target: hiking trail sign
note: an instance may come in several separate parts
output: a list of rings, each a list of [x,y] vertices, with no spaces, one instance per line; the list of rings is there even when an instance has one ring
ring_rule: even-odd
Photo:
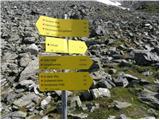
[[[86,46],[85,42],[82,41],[68,40],[68,43],[66,39],[60,38],[46,37],[45,42],[46,50],[44,51],[49,52],[64,53],[74,54],[72,53],[79,54],[85,54],[87,50],[87,46]]]
[[[42,70],[60,69],[66,69],[75,70],[82,69],[86,69],[90,68],[93,63],[93,61],[87,56],[39,56],[39,69]]]
[[[87,37],[89,35],[88,22],[87,20],[71,19],[60,19],[44,16],[40,16],[37,22],[36,21],[36,26],[40,34],[41,35],[46,36],[63,37]]]
[[[40,89],[41,91],[45,91],[62,90],[88,90],[91,85],[93,81],[88,72],[67,72],[69,73],[59,72],[52,73],[50,72],[51,73],[40,72],[39,77],[39,81]]]

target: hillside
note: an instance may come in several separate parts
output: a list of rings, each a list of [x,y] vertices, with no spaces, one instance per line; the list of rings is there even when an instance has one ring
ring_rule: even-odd
[[[131,10],[124,10],[117,7],[111,6],[96,2],[60,2],[56,1],[22,2],[23,1],[15,2],[1,2],[1,108],[1,118],[15,118],[49,118],[53,119],[60,118],[61,112],[61,91],[46,92],[44,93],[39,91],[38,84],[38,69],[39,65],[38,58],[39,53],[44,52],[44,44],[45,37],[39,35],[35,25],[36,22],[41,15],[58,18],[64,18],[64,14],[66,14],[72,19],[87,19],[89,22],[89,28],[90,32],[89,37],[77,38],[71,38],[85,41],[88,47],[87,55],[94,60],[94,65],[89,70],[90,74],[94,80],[93,84],[88,91],[68,91],[68,118],[105,119],[113,118],[119,118],[123,119],[128,118],[159,118],[159,26],[159,14],[155,9],[151,12],[133,9]]]

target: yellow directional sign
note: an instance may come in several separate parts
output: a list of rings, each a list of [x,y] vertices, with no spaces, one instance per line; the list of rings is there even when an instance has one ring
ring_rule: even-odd
[[[74,53],[79,54],[83,54],[87,51],[87,47],[85,43],[86,42],[80,41],[68,40],[68,44],[67,41],[67,40],[60,38],[46,37],[45,43],[46,47],[46,52],[51,52],[64,53],[68,53],[72,54]]]
[[[93,81],[91,77],[90,77],[88,72],[72,72],[64,73],[60,72],[56,73],[47,73],[41,72],[39,75],[39,83],[40,91],[45,91],[62,90],[88,90],[91,85],[92,85],[92,81]]]
[[[37,22],[36,21],[36,26],[40,34],[40,35],[49,36],[66,37],[85,37],[89,36],[88,22],[87,20],[69,19],[61,19],[53,18],[45,16],[40,16]]]
[[[69,40],[69,46],[68,44],[69,48],[69,53],[72,53],[83,54],[87,51],[87,47],[85,43],[86,42],[79,41]]]
[[[45,43],[46,47],[46,52],[51,52],[64,53],[68,53],[67,40],[60,38],[46,37]]]
[[[70,69],[74,70],[79,69],[87,69],[92,65],[93,61],[87,56],[39,56],[39,68],[40,70],[51,69]]]

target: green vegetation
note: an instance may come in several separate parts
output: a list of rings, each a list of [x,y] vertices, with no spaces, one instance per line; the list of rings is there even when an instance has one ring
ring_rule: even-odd
[[[159,5],[158,1],[156,2],[147,2],[141,6],[141,8],[137,9],[145,12],[154,13],[159,13]]]
[[[118,116],[121,114],[125,114],[128,117],[133,118],[137,119],[135,118],[140,118],[145,117],[146,113],[147,115],[147,110],[149,107],[139,101],[135,95],[128,90],[128,88],[116,87],[111,90],[111,93],[112,97],[110,98],[102,98],[94,100],[94,102],[96,102],[100,104],[100,109],[93,111],[95,112],[90,113],[88,112],[89,115],[88,118],[98,118],[96,119],[100,118],[104,118],[105,119],[109,117],[109,115]],[[113,102],[112,100],[116,100],[124,102],[128,102],[132,104],[133,105],[129,107],[121,110],[117,110],[114,108],[109,108],[109,106],[107,106]]]

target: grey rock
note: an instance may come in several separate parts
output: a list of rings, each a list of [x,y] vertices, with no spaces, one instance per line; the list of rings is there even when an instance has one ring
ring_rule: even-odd
[[[111,70],[110,68],[109,72],[108,70],[109,74],[114,74],[118,71],[117,70],[112,68]]]
[[[36,95],[32,93],[33,94],[30,93],[26,95],[25,95],[22,97],[14,101],[13,104],[19,107],[27,106],[28,105],[33,101],[37,103],[38,103],[39,99],[40,99],[39,96]]]
[[[159,57],[157,56],[158,55],[147,50],[134,50],[134,59],[136,62],[136,64],[141,65],[149,65],[153,63],[157,63],[159,61]]]
[[[34,44],[32,44],[26,48],[26,52],[29,52],[33,55],[37,55],[39,51],[39,50],[38,46],[33,43]]]
[[[105,35],[105,31],[103,27],[102,26],[98,26],[96,30],[97,35]]]
[[[51,96],[47,96],[46,98],[41,101],[41,108],[44,109],[48,106],[47,105],[51,102]]]
[[[125,87],[129,85],[129,84],[128,80],[124,77],[122,76],[124,75],[120,75],[117,79],[113,79],[115,84],[118,86],[122,86]]]
[[[31,61],[21,73],[19,80],[19,81],[26,80],[29,78],[32,79],[29,77],[33,76],[37,75],[35,74],[38,73],[39,63],[38,59],[36,57],[36,59]]]
[[[21,95],[17,95],[17,94],[13,92],[9,92],[7,95],[6,93],[7,97],[7,101],[8,103],[12,103],[15,99],[19,97]]]
[[[16,111],[11,113],[11,118],[14,119],[21,118],[25,118],[27,115],[27,113],[22,111]]]
[[[7,52],[3,54],[5,55],[3,57],[2,55],[2,60],[8,61],[16,59],[18,56],[16,53]]]
[[[99,91],[101,96],[104,97],[111,97],[111,95],[110,91],[106,88],[98,88]]]
[[[56,90],[55,92],[60,98],[62,94],[62,91],[58,90]],[[67,93],[67,95],[68,97],[72,95],[74,93],[70,91],[66,91]]]
[[[22,80],[22,82],[21,80],[19,84],[22,86],[25,86],[29,88],[30,85],[32,85],[32,86],[36,84],[32,81],[34,80]]]
[[[116,117],[117,116],[108,115],[110,116],[106,119],[115,119]]]
[[[121,115],[117,118],[120,119],[130,119],[124,114],[119,114]]]
[[[100,93],[98,89],[93,89],[91,90],[91,94],[92,94],[94,99],[101,97],[100,94]]]
[[[102,70],[100,70],[92,73],[91,74],[91,75],[94,80],[98,80],[105,79],[107,78],[112,79],[111,77],[112,76]]]
[[[19,35],[15,34],[12,34],[10,38],[7,40],[10,42],[14,42],[12,41],[16,42],[14,41],[19,41],[20,38]]]
[[[97,89],[93,89],[92,88],[91,93],[94,99],[101,97],[111,97],[110,91],[106,88],[99,88]]]
[[[123,74],[123,77],[127,78],[127,80],[138,80],[138,78],[137,77],[130,74]]]
[[[149,105],[154,108],[157,109],[159,109],[159,96],[158,98],[159,94],[158,93],[150,91],[151,90],[145,89],[144,90],[139,93],[138,92],[138,97],[141,101],[142,102]]]
[[[79,96],[76,96],[71,99],[71,103],[72,105],[75,104],[75,107],[81,108],[82,107],[82,103]]]
[[[93,97],[91,93],[89,92],[91,91],[85,91],[87,92],[82,92],[80,96],[80,98],[82,101],[89,100],[93,100]]]
[[[157,119],[153,116],[146,116],[148,117],[140,118],[141,119]]]
[[[33,61],[32,60],[29,54],[25,53],[22,55],[21,54],[20,65],[20,66],[25,67],[29,64],[29,62]]]
[[[87,111],[88,109],[86,105],[84,104],[83,103],[81,108],[83,111]]]
[[[146,71],[142,73],[143,75],[148,76],[152,75],[153,73],[149,71]]]
[[[73,119],[84,119],[88,117],[88,114],[82,113],[77,114],[75,113],[68,113],[68,117],[71,117]]]
[[[100,105],[99,107],[99,103],[90,103],[86,104],[86,105],[88,109],[90,113],[91,112],[92,112],[96,110],[97,109],[99,109]]]
[[[155,109],[151,108],[150,107],[147,111],[148,114],[152,116],[157,116],[157,118],[159,114],[158,111],[157,113]]]
[[[105,79],[103,79],[101,80],[96,83],[96,87],[100,88],[98,87],[105,88],[111,89],[112,87],[112,86],[108,81],[110,80]],[[110,82],[111,82],[112,81],[110,81]],[[114,83],[113,82],[113,84],[114,84]]]
[[[116,100],[114,101],[113,102],[113,103],[117,109],[121,109],[126,108],[132,105],[133,104],[131,104],[127,102],[121,102]]]
[[[12,112],[11,111],[7,112],[1,116],[1,118],[6,119],[22,119],[26,118],[27,114],[27,112],[21,111],[16,111]]]
[[[36,41],[35,37],[27,37],[25,38],[24,38],[23,42],[28,44],[33,43]]]

